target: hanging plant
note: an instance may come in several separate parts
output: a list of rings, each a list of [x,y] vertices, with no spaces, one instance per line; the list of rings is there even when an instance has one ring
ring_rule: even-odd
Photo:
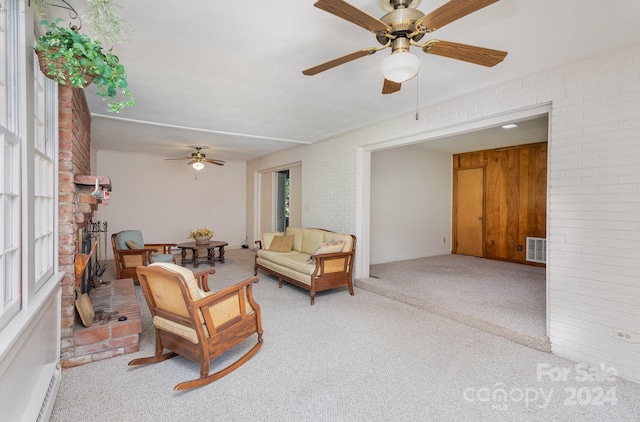
[[[111,0],[87,0],[87,11],[83,18],[87,23],[89,28],[88,31],[95,39],[106,45],[113,45],[121,42],[126,39],[127,34],[131,32],[131,28],[127,22],[122,18],[118,12],[119,6]]]
[[[112,54],[110,50],[105,52],[100,42],[92,39],[72,28],[58,26],[60,19],[53,22],[42,20],[40,24],[47,27],[48,31],[38,38],[34,48],[39,59],[40,68],[46,76],[62,85],[67,85],[76,88],[83,88],[92,83],[98,87],[98,94],[104,98],[115,98],[119,91],[126,99],[109,103],[110,111],[117,112],[126,106],[134,106],[134,99],[128,88],[124,66],[119,63],[118,57]]]

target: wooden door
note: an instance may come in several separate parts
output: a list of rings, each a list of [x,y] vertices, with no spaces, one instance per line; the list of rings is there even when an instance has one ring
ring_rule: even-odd
[[[483,234],[484,198],[484,168],[471,168],[473,169],[456,170],[456,177],[457,179],[455,196],[456,204],[456,213],[454,217],[456,231],[455,234],[455,243],[456,241],[455,253],[479,257],[483,257],[483,246],[484,238]]]

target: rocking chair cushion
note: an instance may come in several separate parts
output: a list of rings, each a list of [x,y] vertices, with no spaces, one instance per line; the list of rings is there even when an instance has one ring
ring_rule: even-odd
[[[232,296],[207,308],[213,320],[216,325],[221,325],[240,315],[240,308],[236,296]],[[171,263],[154,263],[149,267],[160,267],[168,271],[179,274],[184,278],[191,297],[195,302],[214,293],[201,290],[191,270]],[[182,337],[195,344],[199,343],[196,331],[193,329],[156,315],[153,320],[154,327],[173,333]],[[198,310],[200,322],[202,323],[207,337],[210,335],[205,323],[202,313]],[[245,304],[248,315],[254,312],[249,302],[245,299]]]
[[[240,311],[236,297],[231,297],[215,305],[209,306],[209,311],[215,324],[220,325],[240,315]],[[194,329],[161,317],[156,315],[153,319],[153,323],[156,328],[170,332],[186,339],[194,344],[199,344],[197,333]],[[200,314],[200,320],[203,325],[206,337],[210,336],[209,332],[204,322],[204,317]],[[254,311],[249,302],[245,300],[247,314],[251,315]],[[211,295],[212,292],[205,292]]]
[[[154,263],[173,263],[174,261],[174,256],[171,254],[153,254],[152,253],[151,258]]]
[[[131,241],[142,247],[145,244],[140,230],[125,230],[118,233],[116,237],[116,242],[118,249],[131,249],[127,242]]]
[[[185,326],[164,318],[157,316],[153,317],[153,323],[155,327],[162,330],[167,331],[184,338],[194,344],[198,344],[199,342],[198,337],[196,331],[192,328]]]
[[[196,301],[206,296],[205,292],[201,290],[194,276],[192,271],[187,268],[179,266],[175,264],[167,262],[155,262],[149,266],[157,266],[165,269],[172,272],[180,274],[185,280],[187,284],[188,289],[191,296],[192,300]]]

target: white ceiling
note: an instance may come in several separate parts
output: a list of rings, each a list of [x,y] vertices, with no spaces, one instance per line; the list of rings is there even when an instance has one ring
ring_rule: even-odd
[[[88,88],[87,97],[93,117],[92,138],[98,149],[176,157],[190,153],[193,145],[205,146],[207,157],[231,161],[242,161],[299,144],[311,143],[408,112],[427,105],[444,101],[484,87],[512,80],[640,40],[640,1],[636,0],[503,0],[445,26],[421,41],[434,38],[508,51],[505,62],[489,68],[414,51],[422,59],[419,77],[404,83],[401,92],[383,96],[380,63],[390,51],[385,50],[313,76],[302,76],[302,70],[364,48],[379,46],[374,36],[365,30],[313,6],[314,0],[177,1],[157,0],[117,1],[122,16],[133,28],[128,41],[115,46],[113,51],[125,66],[136,104],[116,114],[108,113],[105,103]],[[376,17],[384,15],[378,0],[349,0],[351,4]],[[418,8],[426,14],[443,4],[445,0],[423,0]]]

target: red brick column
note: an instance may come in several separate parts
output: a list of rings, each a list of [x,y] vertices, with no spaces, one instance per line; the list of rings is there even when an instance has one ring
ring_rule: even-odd
[[[90,174],[90,129],[91,119],[83,90],[59,86],[58,94],[59,98],[59,269],[66,274],[62,280],[61,320],[61,357],[63,361],[74,356],[74,328],[76,320],[75,305],[75,286],[74,263],[78,229],[86,225],[94,210],[88,209],[78,203],[78,190],[74,180],[75,174],[84,175]],[[85,216],[86,211],[89,215]]]

